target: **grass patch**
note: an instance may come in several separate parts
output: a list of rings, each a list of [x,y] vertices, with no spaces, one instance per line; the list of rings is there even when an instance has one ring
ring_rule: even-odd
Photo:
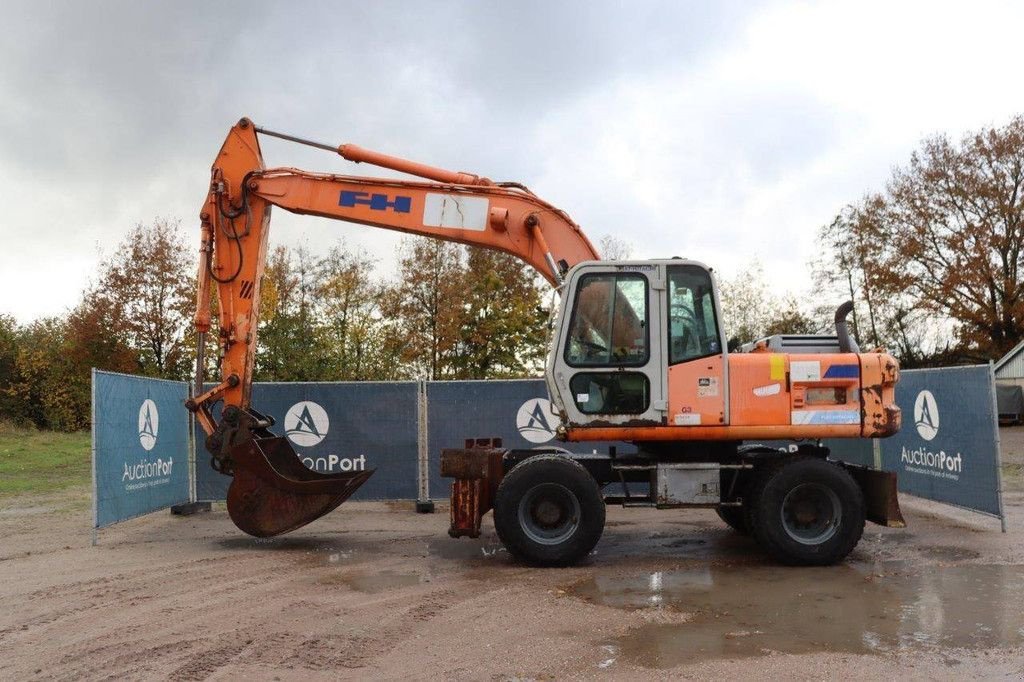
[[[1024,465],[1015,463],[1009,464],[1003,463],[1002,470],[1003,487],[1005,491],[1012,492],[1024,490]]]
[[[89,431],[66,433],[15,428],[5,425],[0,430],[0,496],[23,493],[48,493],[86,484],[91,480],[91,436]]]

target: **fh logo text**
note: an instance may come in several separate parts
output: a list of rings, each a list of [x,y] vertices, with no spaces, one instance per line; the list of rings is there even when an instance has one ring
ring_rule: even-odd
[[[375,211],[384,211],[391,210],[397,213],[411,213],[412,197],[396,195],[393,199],[384,194],[348,191],[340,191],[339,206],[351,208],[359,206],[366,206]]]

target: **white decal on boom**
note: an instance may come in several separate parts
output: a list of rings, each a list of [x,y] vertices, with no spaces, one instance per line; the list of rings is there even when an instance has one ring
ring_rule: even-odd
[[[486,198],[466,196],[451,194],[427,193],[425,199],[423,221],[424,226],[461,229],[477,231],[484,231],[486,227],[490,201]]]

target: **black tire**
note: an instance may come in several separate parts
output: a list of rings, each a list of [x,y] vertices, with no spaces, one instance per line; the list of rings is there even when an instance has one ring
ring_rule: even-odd
[[[765,551],[775,560],[788,565],[831,565],[843,560],[858,543],[863,532],[865,518],[863,494],[856,482],[844,468],[820,458],[798,457],[761,469],[754,482],[748,502],[746,518],[753,536]]]
[[[597,483],[582,465],[564,456],[548,454],[531,457],[516,465],[504,478],[498,488],[494,503],[494,523],[498,536],[512,555],[523,561],[536,566],[564,566],[574,564],[589,554],[602,535],[605,519],[605,506]]]
[[[730,527],[738,533],[745,535],[750,535],[750,530],[747,521],[746,513],[744,507],[740,506],[729,506],[725,507],[720,507],[716,508],[716,512],[721,519]]]

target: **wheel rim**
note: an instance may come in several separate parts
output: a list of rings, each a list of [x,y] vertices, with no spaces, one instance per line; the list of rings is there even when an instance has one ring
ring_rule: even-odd
[[[570,538],[576,531],[579,525],[581,510],[579,501],[575,494],[564,486],[553,483],[544,483],[533,487],[521,499],[518,509],[518,515],[520,527],[530,540],[539,544],[548,545],[560,544]]]
[[[842,519],[842,508],[838,497],[834,491],[826,486],[814,483],[804,483],[793,488],[784,498],[781,511],[782,523],[787,535],[797,542],[807,545],[817,545],[827,541],[837,533]]]

